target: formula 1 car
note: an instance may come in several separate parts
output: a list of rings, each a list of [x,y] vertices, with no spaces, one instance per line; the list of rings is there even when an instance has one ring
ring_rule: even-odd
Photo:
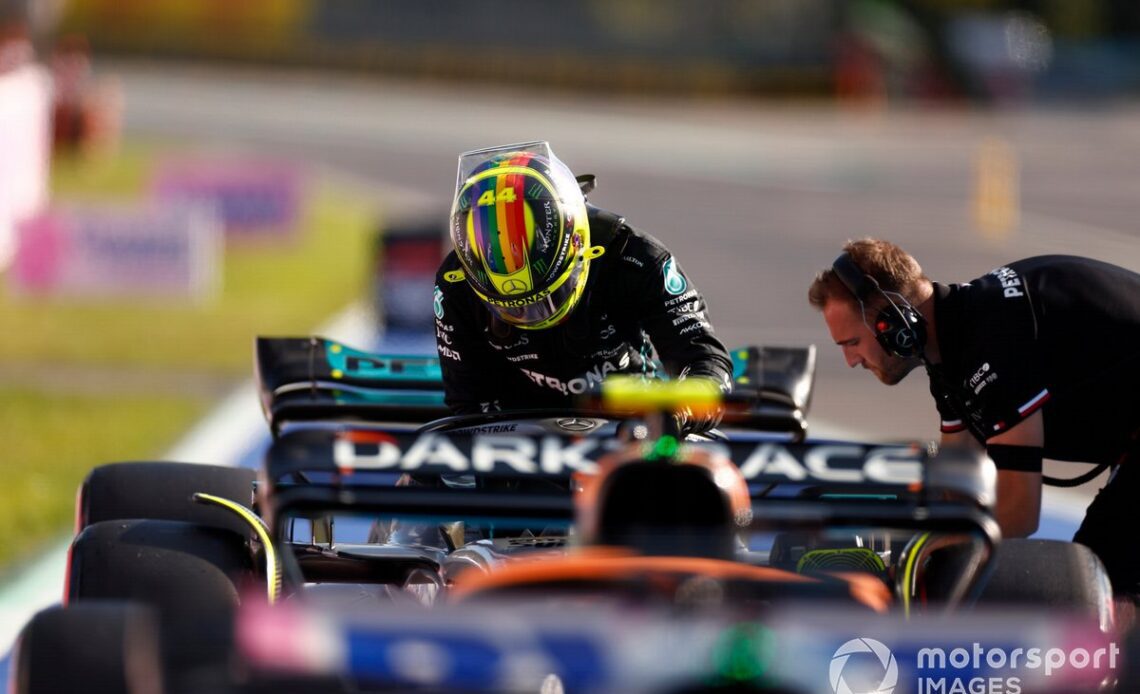
[[[1098,561],[1080,546],[1039,541],[1002,543],[990,510],[995,472],[989,460],[965,453],[932,454],[923,446],[808,440],[805,427],[814,367],[812,349],[736,349],[737,394],[726,401],[726,427],[705,440],[684,440],[670,427],[667,412],[705,396],[681,389],[626,389],[620,396],[572,410],[445,416],[435,359],[374,355],[318,338],[267,338],[258,341],[257,365],[262,404],[274,436],[259,471],[170,463],[120,463],[94,469],[79,491],[76,537],[69,556],[66,606],[38,614],[22,633],[13,668],[13,692],[69,691],[104,682],[106,691],[668,691],[717,683],[769,691],[816,691],[836,683],[804,681],[800,666],[748,635],[799,643],[863,626],[910,644],[933,631],[920,618],[951,613],[968,621],[978,607],[997,600],[1062,610],[1047,625],[1054,641],[1086,629],[1090,644],[1112,632],[1111,592]],[[1036,691],[1076,691],[1101,686],[1112,674],[1099,667],[1055,690],[1044,679]],[[638,649],[647,630],[662,661],[647,664]]]

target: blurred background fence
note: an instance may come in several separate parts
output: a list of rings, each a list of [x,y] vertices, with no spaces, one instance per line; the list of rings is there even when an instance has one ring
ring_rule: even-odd
[[[476,3],[430,0],[403,2],[364,0],[73,0],[57,12],[61,31],[85,34],[96,50],[116,53],[354,69],[439,79],[496,80],[599,90],[644,90],[693,93],[969,99],[1104,97],[1140,87],[1140,4],[1132,0],[582,0],[485,0]]]
[[[837,6],[830,0],[804,0],[800,2],[701,2],[693,0],[652,0],[560,2],[556,0],[496,0],[474,3],[427,0],[420,2],[261,0],[240,3],[190,0],[157,3],[114,0],[84,0],[73,4],[64,19],[65,28],[87,34],[98,49],[169,56],[204,56],[233,60],[385,71],[426,77],[518,81],[571,87],[721,91],[751,90],[821,92],[827,81],[830,36],[838,23]]]

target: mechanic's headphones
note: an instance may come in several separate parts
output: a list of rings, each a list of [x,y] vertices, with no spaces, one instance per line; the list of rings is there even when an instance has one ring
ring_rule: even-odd
[[[863,272],[847,252],[843,252],[834,262],[832,267],[837,277],[859,302],[866,323],[866,302],[869,296],[878,293],[888,302],[878,313],[873,324],[868,326],[875,335],[877,340],[886,352],[904,358],[921,357],[924,353],[927,334],[925,317],[900,293],[884,291],[873,277]]]

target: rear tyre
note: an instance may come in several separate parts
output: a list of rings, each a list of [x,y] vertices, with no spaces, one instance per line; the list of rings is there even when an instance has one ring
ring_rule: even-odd
[[[11,663],[10,690],[16,694],[56,694],[60,692],[99,692],[107,694],[162,694],[164,690],[160,656],[158,620],[154,611],[142,605],[119,602],[93,602],[66,608],[54,607],[40,612],[24,627],[17,642]]]
[[[94,468],[81,485],[77,502],[77,532],[96,522],[124,519],[145,519],[181,521],[209,527],[228,529],[247,537],[250,529],[238,518],[221,508],[194,502],[191,496],[198,491],[228,499],[247,507],[252,506],[253,483],[256,475],[255,470],[213,465],[161,462],[125,462],[104,465]]]
[[[983,588],[978,603],[989,604],[1046,606],[1096,618],[1104,629],[1111,626],[1113,597],[1111,585],[1101,562],[1090,549],[1083,545],[1066,541],[1031,539],[1007,539],[997,544],[994,568]]]
[[[230,531],[174,521],[132,519],[94,523],[83,530],[73,542],[68,562],[67,595],[68,604],[81,607],[90,601],[117,600],[144,604],[157,612],[163,634],[172,645],[163,660],[173,673],[214,672],[227,660],[232,639],[230,626],[242,594],[248,590],[264,594],[265,580],[255,570],[254,559],[244,538]]]
[[[184,615],[193,617],[207,613],[228,612],[239,603],[239,590],[254,580],[254,563],[243,537],[231,531],[174,521],[133,519],[94,523],[83,530],[73,542],[69,559],[67,597],[70,602],[101,599],[138,601],[158,608],[163,615]]]

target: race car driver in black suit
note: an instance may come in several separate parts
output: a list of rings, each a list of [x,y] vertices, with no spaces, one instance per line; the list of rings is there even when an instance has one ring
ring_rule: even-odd
[[[945,285],[929,281],[914,258],[887,241],[865,239],[848,243],[834,265],[818,274],[809,291],[809,302],[822,311],[827,327],[850,367],[863,366],[889,386],[899,382],[914,368],[925,365],[941,419],[942,445],[982,445],[999,468],[996,515],[1005,537],[1023,537],[1035,532],[1039,521],[1043,458],[1111,465],[1111,478],[1092,503],[1073,540],[1091,548],[1103,562],[1117,592],[1134,596],[1140,591],[1140,371],[1140,274],[1101,261],[1071,256],[1041,256],[1008,263],[968,283]]]
[[[437,276],[434,306],[438,347],[447,404],[456,413],[573,406],[575,396],[593,390],[610,373],[656,375],[652,349],[673,378],[711,378],[724,392],[730,388],[732,364],[724,345],[714,336],[703,297],[668,250],[656,239],[627,225],[621,217],[587,205],[577,181],[544,143],[527,143],[463,154],[449,229],[455,249],[444,261]],[[686,431],[696,433],[716,426],[716,414],[687,420]]]

